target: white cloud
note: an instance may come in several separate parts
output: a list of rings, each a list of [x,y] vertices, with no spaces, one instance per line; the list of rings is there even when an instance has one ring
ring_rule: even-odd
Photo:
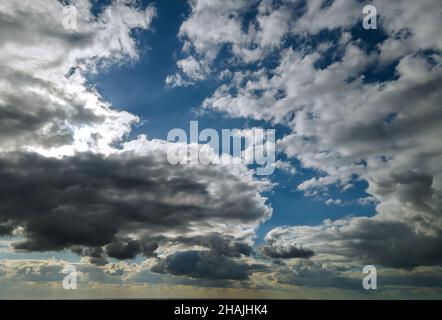
[[[149,140],[142,136],[134,140],[124,141],[138,117],[128,112],[116,110],[95,91],[87,81],[88,74],[116,64],[138,60],[138,50],[132,31],[136,28],[149,29],[156,10],[151,6],[140,8],[135,1],[114,1],[97,16],[92,15],[90,1],[75,1],[78,12],[77,30],[63,29],[63,4],[54,0],[40,0],[31,2],[3,2],[0,6],[1,41],[0,48],[0,66],[4,72],[0,84],[0,132],[4,135],[0,145],[0,165],[4,170],[3,183],[10,178],[6,191],[8,195],[0,205],[12,204],[1,211],[0,226],[2,235],[21,230],[19,241],[13,240],[15,250],[40,251],[69,249],[80,255],[89,257],[89,263],[104,264],[107,258],[130,259],[138,254],[167,256],[179,251],[208,248],[224,259],[225,247],[249,256],[257,226],[271,216],[272,211],[262,193],[273,186],[266,180],[254,180],[252,171],[244,165],[174,166],[168,163],[166,153],[170,147],[186,147],[160,140]],[[33,188],[41,194],[33,200],[23,201],[27,192],[16,183],[23,178],[30,183],[56,184],[48,189],[42,185]],[[188,58],[179,63],[184,72],[194,77],[203,72],[195,59]],[[46,194],[49,189],[56,192],[81,192],[88,189],[89,199],[65,194],[63,204],[58,196]],[[12,201],[16,206],[32,206],[31,211],[36,212],[42,224],[34,225],[34,216],[27,215],[28,209],[22,208],[15,211]],[[114,213],[120,216],[128,210],[133,212],[116,224]],[[57,187],[59,182],[70,184],[66,189]],[[137,190],[136,180],[144,186]],[[103,176],[93,178],[102,169]],[[15,175],[26,170],[29,174]],[[70,169],[74,180],[68,177]],[[113,175],[116,184],[110,183]],[[217,156],[209,151],[208,156]],[[127,181],[132,181],[128,190]]]

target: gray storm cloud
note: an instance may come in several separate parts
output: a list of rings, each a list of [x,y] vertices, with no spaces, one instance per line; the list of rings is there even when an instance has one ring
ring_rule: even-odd
[[[250,236],[237,231],[236,225],[253,227],[269,217],[271,211],[265,204],[265,198],[255,197],[261,190],[259,185],[225,172],[221,167],[175,166],[167,163],[165,152],[138,156],[128,151],[118,155],[104,156],[97,154],[83,153],[59,159],[28,153],[3,153],[0,160],[0,176],[3,181],[0,194],[0,216],[4,230],[21,227],[26,240],[15,244],[16,249],[35,251],[60,250],[77,246],[105,248],[108,256],[118,258],[132,258],[140,253],[152,254],[152,243],[172,241],[210,247],[228,255],[230,250],[245,253],[250,251],[246,243],[242,244]],[[222,239],[229,236],[237,238],[237,243],[232,243],[232,247],[224,247]]]

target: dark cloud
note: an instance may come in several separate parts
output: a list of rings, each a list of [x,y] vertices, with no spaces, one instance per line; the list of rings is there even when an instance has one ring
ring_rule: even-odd
[[[317,227],[300,227],[278,228],[269,233],[266,237],[282,243],[302,243],[309,246],[318,256],[326,257],[329,255],[338,256],[345,261],[354,261],[361,265],[370,264],[400,268],[410,268],[418,266],[433,266],[442,264],[442,233],[426,234],[417,232],[406,222],[383,220],[376,218],[358,217],[353,219],[340,220]]]
[[[178,237],[173,240],[174,242],[185,243],[191,245],[197,245],[212,249],[218,253],[225,256],[236,257],[240,257],[241,255],[248,256],[252,253],[252,247],[251,245],[241,241],[239,241],[232,236],[228,235],[222,235],[215,232],[210,233],[210,234],[202,236],[197,236],[190,238],[184,238]]]
[[[192,13],[184,23],[181,31],[195,48],[212,48],[215,56],[219,53],[219,43],[229,43],[230,47],[222,61],[262,62],[271,57],[279,58],[273,69],[263,67],[255,71],[238,69],[236,65],[231,65],[227,70],[234,75],[203,102],[202,107],[245,119],[264,120],[285,126],[290,133],[276,143],[289,158],[296,159],[303,168],[312,169],[318,173],[316,177],[300,183],[297,189],[318,200],[336,198],[336,192],[347,190],[355,180],[367,182],[366,191],[376,208],[370,217],[351,217],[334,221],[327,220],[315,227],[310,226],[276,227],[268,238],[276,241],[261,248],[261,254],[270,258],[314,257],[335,263],[334,259],[402,268],[440,265],[442,261],[442,139],[442,107],[442,79],[441,56],[442,40],[440,31],[442,7],[435,5],[437,1],[407,1],[376,3],[379,12],[383,11],[382,35],[371,40],[352,34],[355,29],[360,6],[354,1],[342,2],[334,1],[329,5],[321,7],[314,1],[304,3],[307,9],[294,20],[279,11],[286,2],[275,5],[262,3],[252,19],[261,28],[252,33],[255,24],[238,32],[235,28],[244,22],[242,15],[225,15],[229,7],[217,8],[218,2],[192,7]],[[204,20],[209,16],[223,26],[216,43],[205,35]],[[270,53],[265,51],[266,21],[269,34],[277,24],[279,33],[272,34],[279,50]],[[335,52],[340,52],[339,59],[332,59],[318,70],[317,61],[329,60],[330,48]],[[247,45],[256,41],[255,53],[241,49],[244,40]],[[301,36],[299,46],[293,46],[289,38]],[[376,50],[361,49],[367,45],[376,45]],[[193,58],[198,57],[192,51],[183,52]],[[331,31],[328,37],[323,37],[324,28]],[[433,11],[426,10],[426,6],[438,7]],[[234,8],[235,13],[248,8]],[[212,9],[219,14],[212,16]],[[228,26],[220,21],[229,21]],[[406,30],[407,36],[400,35]]]
[[[216,167],[201,168],[183,167],[169,165],[163,154],[152,153],[139,157],[128,151],[119,155],[105,156],[87,153],[60,159],[44,157],[34,153],[5,153],[0,158],[0,178],[3,183],[0,187],[0,221],[4,227],[3,232],[11,232],[13,227],[23,226],[26,240],[14,244],[16,249],[32,251],[61,250],[67,248],[100,248],[104,245],[107,256],[122,259],[132,258],[141,253],[150,256],[156,249],[159,241],[169,241],[192,245],[199,245],[216,250],[222,254],[234,256],[250,254],[251,249],[239,235],[232,234],[234,224],[246,224],[255,225],[270,213],[262,200],[249,196],[260,191],[258,187]],[[214,184],[230,190],[248,190],[230,197],[222,197],[218,194],[212,194],[207,190]],[[81,254],[100,258],[103,254],[92,254],[91,249],[82,249]],[[198,234],[188,235],[198,226]],[[127,234],[137,234],[137,239],[132,238]],[[214,230],[224,230],[224,236]],[[218,182],[222,176],[223,183]]]
[[[408,224],[397,222],[369,220],[364,219],[357,223],[352,231],[348,233],[344,233],[341,241],[349,248],[355,257],[359,257],[367,263],[373,263],[386,266],[397,267],[413,267],[421,265],[442,265],[442,234],[428,235],[415,232]],[[359,239],[355,242],[353,239]]]
[[[317,264],[310,262],[312,263],[298,265],[293,267],[280,267],[276,276],[276,281],[279,283],[287,285],[287,284],[306,287],[320,287],[337,288],[358,289],[362,289],[362,272],[360,278],[351,278],[339,270],[322,267],[321,264]]]
[[[215,251],[209,250],[211,251],[187,251],[174,253],[159,261],[156,265],[151,268],[152,271],[158,273],[169,273],[175,275],[186,276],[195,278],[218,279],[243,280],[247,280],[250,274],[255,271],[265,271],[264,265],[250,264],[221,255]]]
[[[109,257],[119,259],[131,259],[135,258],[137,254],[141,253],[141,247],[139,241],[128,239],[124,239],[126,240],[122,240],[116,241],[111,243],[106,246],[106,252]]]
[[[269,258],[278,259],[304,258],[311,258],[315,253],[311,250],[298,245],[294,245],[288,244],[283,246],[279,246],[271,242],[266,245],[262,246],[260,250],[263,255]]]

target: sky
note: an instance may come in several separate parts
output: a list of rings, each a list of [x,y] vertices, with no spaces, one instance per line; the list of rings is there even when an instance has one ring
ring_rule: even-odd
[[[442,34],[442,7],[439,1],[250,0],[246,1],[198,0],[181,1],[83,0],[66,1],[48,0],[24,1],[0,0],[0,179],[0,298],[155,298],[200,297],[393,299],[398,298],[442,298],[442,106]],[[175,128],[190,132],[190,121],[198,121],[199,129],[239,129],[245,136],[257,128],[274,129],[276,140],[264,144],[276,157],[271,175],[258,175],[257,165],[222,163],[210,164],[173,164],[168,161],[168,152],[196,146],[168,141],[168,133]],[[76,290],[63,289],[64,268],[69,265],[76,267],[79,282]],[[362,284],[366,264],[377,267],[377,290],[365,290]],[[364,29],[365,5],[376,7],[376,29]],[[218,150],[208,149],[210,159],[219,159]]]

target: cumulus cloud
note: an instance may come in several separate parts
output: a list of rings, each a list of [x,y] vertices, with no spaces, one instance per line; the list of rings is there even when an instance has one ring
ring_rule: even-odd
[[[67,249],[75,246],[98,247],[106,246],[107,256],[124,259],[132,258],[139,253],[152,253],[154,243],[181,240],[222,250],[228,250],[208,237],[206,241],[200,237],[218,232],[218,238],[232,236],[240,243],[233,245],[232,249],[245,250],[255,227],[270,216],[271,210],[265,203],[265,198],[258,194],[266,187],[260,182],[255,183],[246,176],[239,176],[225,171],[222,166],[176,166],[168,164],[164,150],[153,149],[144,155],[135,155],[131,150],[108,156],[89,153],[81,153],[59,159],[28,153],[6,153],[1,155],[0,172],[3,183],[1,189],[1,217],[2,225],[21,227],[26,240],[15,244],[16,249],[41,251]]]
[[[355,179],[367,181],[369,197],[376,205],[376,216],[368,218],[350,218],[342,221],[328,222],[316,227],[287,227],[283,233],[293,234],[283,239],[309,248],[318,254],[339,254],[358,261],[370,261],[395,267],[440,264],[442,178],[441,174],[442,146],[438,137],[442,135],[440,106],[442,81],[440,20],[441,8],[436,1],[406,1],[374,2],[380,18],[375,43],[364,39],[363,31],[356,31],[361,20],[363,3],[355,1],[308,1],[296,7],[290,0],[276,5],[264,1],[257,5],[261,10],[247,19],[247,25],[253,26],[269,20],[274,38],[281,49],[276,53],[265,50],[266,42],[258,43],[257,31],[266,35],[265,29],[243,28],[241,34],[247,41],[227,35],[218,41],[232,45],[229,60],[247,62],[238,46],[249,41],[254,42],[260,54],[256,58],[260,63],[245,71],[232,68],[233,76],[225,82],[202,104],[203,108],[224,112],[231,116],[264,120],[286,126],[291,132],[278,142],[278,148],[288,156],[299,159],[302,167],[315,169],[319,175],[299,184],[297,188],[306,194],[336,204],[340,204],[327,196],[330,186],[347,190]],[[289,22],[281,16],[273,23],[271,17],[280,15],[281,5],[291,9],[291,14],[283,13],[296,18]],[[239,22],[244,22],[242,12],[248,8],[237,8],[237,14],[229,16]],[[268,66],[265,59],[278,55],[278,64]],[[404,252],[413,243],[419,249],[411,253]],[[195,35],[192,43],[207,43]],[[194,7],[188,22],[197,18]],[[268,235],[273,237],[281,230],[277,228]],[[334,244],[334,250],[325,239]]]
[[[439,253],[441,248],[440,234],[428,235],[415,232],[408,224],[382,219],[378,217],[371,218],[363,217],[350,218],[333,221],[325,221],[323,225],[317,226],[306,226],[278,227],[267,233],[267,238],[279,242],[294,242],[305,245],[315,252],[318,259],[335,259],[349,263],[353,261],[361,265],[372,264],[395,267],[415,267],[421,265],[429,265],[440,264],[442,261]]]
[[[252,272],[261,271],[265,270],[265,266],[261,264],[253,264],[242,261],[240,261],[220,255],[214,251],[185,251],[172,254],[161,260],[157,264],[152,267],[151,271],[158,273],[164,273],[166,272],[175,275],[184,275],[195,278],[201,278],[219,280],[223,279],[232,280],[247,280]]]

